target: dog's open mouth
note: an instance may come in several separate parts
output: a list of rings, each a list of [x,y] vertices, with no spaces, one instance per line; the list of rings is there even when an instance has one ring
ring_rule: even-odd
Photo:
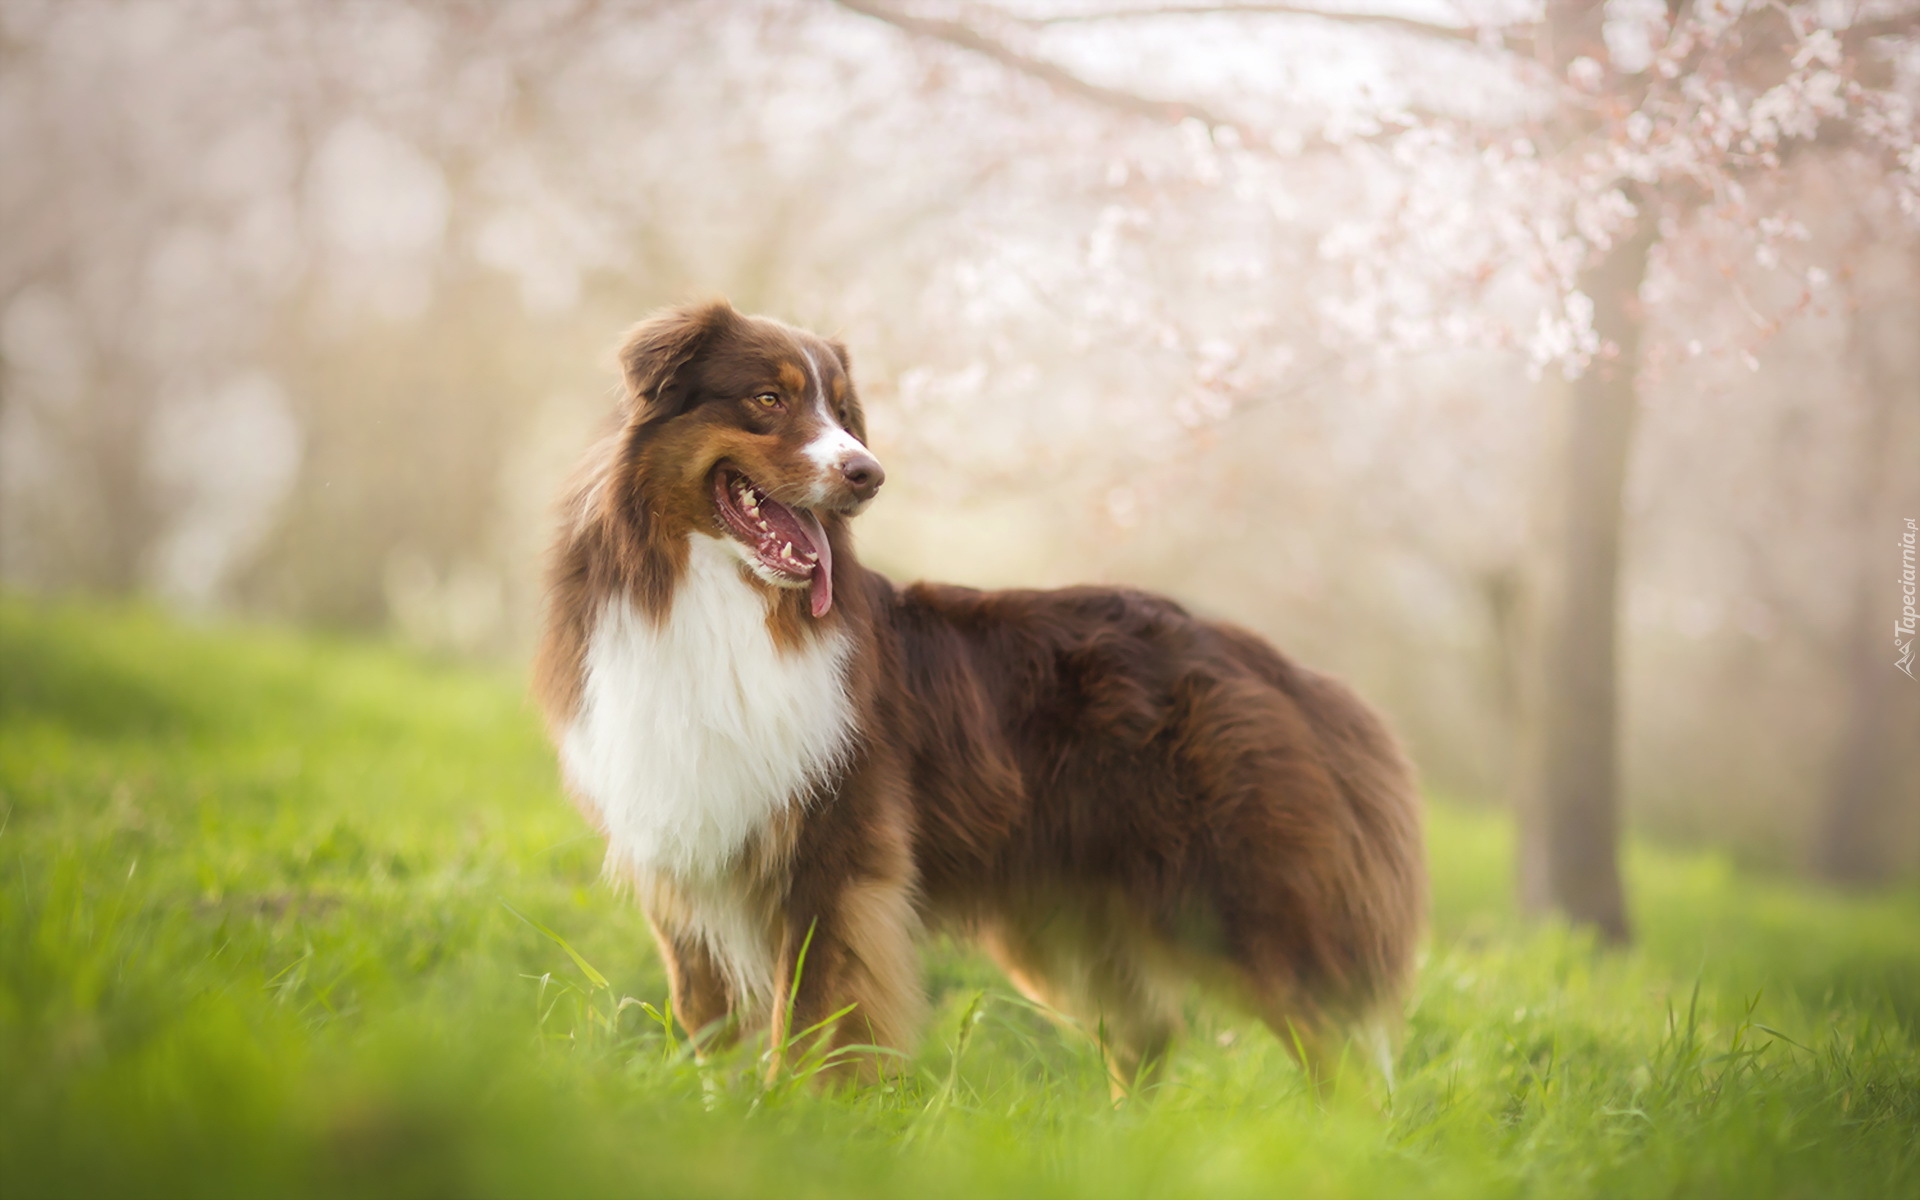
[[[712,481],[715,508],[728,531],[743,544],[762,568],[763,577],[787,587],[809,587],[812,615],[823,617],[832,606],[831,549],[823,527],[811,512],[782,504],[736,468],[724,464],[715,470]]]

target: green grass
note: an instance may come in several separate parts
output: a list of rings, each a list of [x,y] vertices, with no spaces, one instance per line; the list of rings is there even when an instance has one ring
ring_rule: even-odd
[[[0,599],[0,1172],[7,1194],[954,1196],[1717,1196],[1920,1195],[1920,893],[1848,899],[1740,871],[1721,858],[1633,846],[1628,858],[1640,943],[1609,953],[1562,929],[1522,926],[1508,905],[1510,835],[1503,820],[1441,805],[1431,814],[1436,923],[1399,1060],[1400,1088],[1384,1114],[1352,1086],[1321,1107],[1271,1036],[1205,1010],[1158,1094],[1114,1112],[1091,1048],[1050,1028],[970,953],[942,946],[928,956],[936,1019],[899,1085],[832,1097],[790,1084],[763,1090],[750,1052],[703,1069],[655,1018],[666,988],[640,915],[598,881],[598,848],[556,789],[552,762],[513,675],[424,662],[379,647],[270,632],[186,629],[139,610]]]

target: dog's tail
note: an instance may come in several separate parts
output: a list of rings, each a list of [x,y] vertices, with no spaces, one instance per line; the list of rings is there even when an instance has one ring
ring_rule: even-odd
[[[1347,925],[1352,941],[1345,995],[1332,998],[1356,1028],[1387,1024],[1377,1014],[1395,1011],[1410,983],[1429,908],[1423,813],[1412,767],[1383,720],[1340,681],[1301,669],[1295,684],[1302,707],[1319,736],[1328,766],[1346,802],[1351,821]]]

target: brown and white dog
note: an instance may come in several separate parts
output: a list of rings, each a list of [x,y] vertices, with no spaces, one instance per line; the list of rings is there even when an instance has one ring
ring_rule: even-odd
[[[609,872],[635,881],[669,970],[674,1014],[687,1031],[721,1039],[764,1026],[775,1046],[852,1006],[820,1035],[833,1045],[911,1046],[924,1013],[915,939],[935,925],[976,937],[1022,992],[1098,1032],[1118,1092],[1161,1056],[1178,1027],[1184,985],[1194,981],[1259,1016],[1316,1070],[1339,1034],[1391,1013],[1407,980],[1426,905],[1421,820],[1409,770],[1384,724],[1341,683],[1292,663],[1250,632],[1196,618],[1168,599],[1119,588],[989,591],[924,583],[902,589],[857,563],[847,527],[882,485],[843,345],[718,303],[664,311],[635,328],[621,353],[627,388],[615,428],[589,452],[565,498],[535,683],[573,796],[607,836]],[[850,1053],[844,1071],[871,1075],[875,1059]]]

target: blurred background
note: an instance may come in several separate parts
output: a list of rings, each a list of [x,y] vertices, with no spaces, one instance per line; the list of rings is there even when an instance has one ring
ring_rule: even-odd
[[[1785,869],[1867,880],[1920,869],[1920,685],[1896,671],[1904,530],[1920,511],[1920,153],[1911,149],[1920,64],[1910,4],[1833,6],[1756,31],[1725,6],[1729,42],[1682,53],[1660,39],[1666,6],[1616,0],[1601,7],[1592,56],[1537,45],[1538,6],[1414,1],[1369,7],[744,0],[631,3],[4,3],[0,3],[0,578],[11,589],[147,594],[188,615],[386,632],[440,655],[523,658],[539,613],[539,560],[559,480],[615,399],[612,348],[650,307],[709,295],[846,339],[889,487],[857,531],[865,561],[888,574],[991,585],[1140,584],[1262,631],[1303,662],[1342,674],[1393,715],[1434,792],[1477,804],[1512,802],[1543,562],[1556,540],[1572,381],[1621,367],[1582,265],[1638,228],[1651,244],[1625,303],[1638,334],[1636,397],[1620,514],[1621,793],[1634,826]]]

